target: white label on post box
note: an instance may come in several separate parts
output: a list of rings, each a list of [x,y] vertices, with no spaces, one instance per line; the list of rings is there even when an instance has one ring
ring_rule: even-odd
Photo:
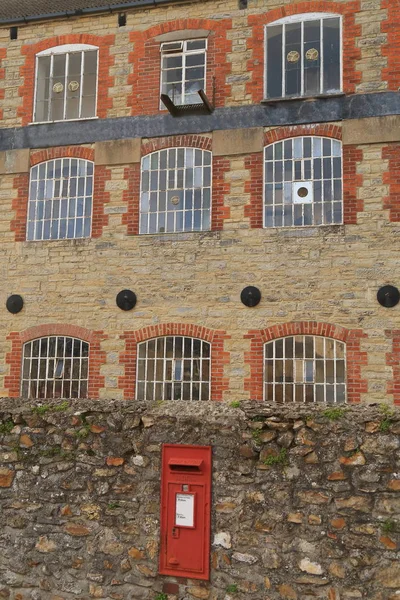
[[[175,525],[179,526],[194,527],[194,494],[176,494],[176,508]]]

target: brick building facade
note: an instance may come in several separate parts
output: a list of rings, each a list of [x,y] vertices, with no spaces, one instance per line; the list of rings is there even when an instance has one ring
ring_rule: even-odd
[[[4,396],[88,396],[94,398],[186,399],[348,402],[400,402],[400,305],[389,308],[379,305],[376,292],[385,285],[398,285],[400,129],[399,13],[388,0],[295,1],[255,0],[140,2],[77,2],[63,15],[43,0],[26,9],[8,0],[0,10],[0,173],[2,285],[0,393]],[[172,94],[177,107],[193,102],[195,86],[204,90],[214,110],[204,110],[199,99],[192,114],[171,115],[160,101],[160,90]],[[117,293],[128,288],[138,296],[134,310],[122,311],[116,304]],[[241,291],[251,285],[261,291],[261,302],[251,308],[241,302]],[[6,299],[15,294],[23,296],[24,308],[15,315],[5,309]]]

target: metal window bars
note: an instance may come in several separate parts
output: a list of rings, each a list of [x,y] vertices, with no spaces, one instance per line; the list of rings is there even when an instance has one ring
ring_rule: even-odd
[[[211,348],[209,343],[196,338],[192,338],[184,336],[166,336],[152,339],[138,344],[137,379],[136,396],[138,400],[178,400],[197,401],[210,399],[210,374]]]

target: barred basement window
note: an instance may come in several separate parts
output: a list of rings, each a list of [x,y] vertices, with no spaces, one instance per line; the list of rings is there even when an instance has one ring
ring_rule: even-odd
[[[161,94],[167,94],[171,99],[175,105],[186,105],[199,103],[198,91],[205,88],[206,52],[207,42],[204,38],[203,40],[193,40],[166,42],[161,44]],[[165,108],[161,103],[159,108]]]
[[[299,335],[278,339],[264,344],[264,399],[269,402],[286,403],[290,402],[340,404],[345,402],[346,396],[346,355],[345,344],[334,339],[315,336]]]
[[[195,338],[176,336],[168,336],[152,339],[138,344],[137,379],[137,386],[136,395],[138,400],[210,400],[210,360],[211,348],[209,343]]]
[[[209,230],[211,221],[211,152],[193,148],[170,148],[158,151],[146,156],[142,160],[140,215],[140,225],[139,234],[149,234],[171,232]]]
[[[62,158],[44,162],[34,166],[31,170],[27,226],[27,240],[43,240],[90,237],[91,232],[92,203],[93,183],[93,163],[87,160],[71,158]]]
[[[290,97],[313,96],[340,92],[342,86],[341,79],[341,16],[319,13],[291,16],[274,22],[266,27],[266,98],[272,99]]]
[[[90,118],[96,116],[97,82],[98,56],[98,47],[82,44],[58,46],[38,53],[36,59],[36,80],[33,122],[44,122]]]
[[[340,224],[343,219],[342,176],[342,151],[341,142],[329,138],[309,137],[293,138],[273,143],[265,148],[264,195],[264,227],[297,226]]]
[[[52,336],[37,339],[24,344],[23,353],[22,378],[21,393],[24,398],[87,398],[88,384],[88,368],[89,344],[79,339],[61,336]]]

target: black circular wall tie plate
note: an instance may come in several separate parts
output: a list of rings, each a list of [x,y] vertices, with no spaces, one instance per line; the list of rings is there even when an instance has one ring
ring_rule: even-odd
[[[245,305],[249,307],[254,307],[258,305],[261,299],[261,294],[260,290],[256,287],[252,286],[248,286],[243,289],[241,293],[241,302]]]
[[[122,290],[117,294],[116,299],[116,303],[118,307],[122,310],[127,311],[132,310],[135,306],[137,301],[136,294],[130,290]]]
[[[6,302],[6,307],[9,312],[13,314],[17,314],[18,313],[22,310],[24,302],[23,303],[23,298],[19,295],[14,294],[16,295],[13,295],[9,296]]]
[[[377,295],[377,299],[380,305],[384,307],[389,308],[396,306],[399,302],[400,298],[400,294],[399,289],[395,287],[390,285],[386,285],[379,289]]]

